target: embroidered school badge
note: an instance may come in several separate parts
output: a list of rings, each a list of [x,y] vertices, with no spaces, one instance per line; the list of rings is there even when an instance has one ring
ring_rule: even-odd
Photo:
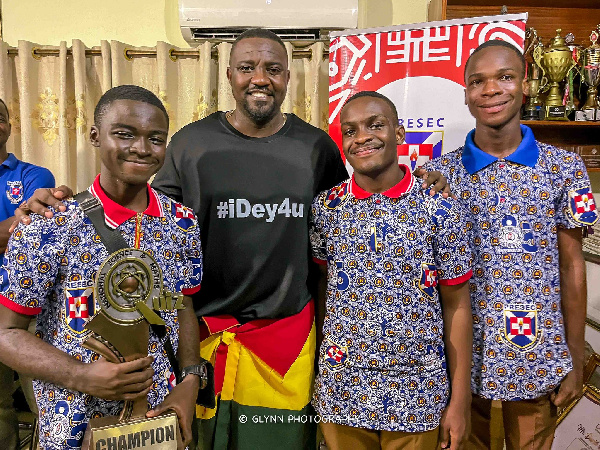
[[[421,276],[418,285],[419,289],[426,295],[432,299],[435,294],[438,282],[437,271],[436,266],[433,264],[423,263],[422,266]]]
[[[176,225],[181,229],[187,232],[191,231],[195,227],[194,220],[194,214],[192,210],[178,203],[172,202],[171,205],[171,212],[175,220]]]
[[[329,191],[326,196],[324,202],[324,207],[328,209],[334,209],[341,205],[345,199],[348,192],[348,183],[343,183],[342,185],[336,186]]]
[[[598,219],[598,213],[593,195],[589,186],[578,190],[573,190],[569,192],[569,206],[568,211],[574,220],[585,225],[594,225]]]
[[[519,349],[528,349],[534,347],[539,341],[539,335],[541,331],[538,326],[537,319],[537,312],[534,307],[528,307],[524,305],[509,305],[509,308],[519,308],[517,309],[504,309],[504,318],[505,326],[502,334],[506,342]]]
[[[94,315],[95,313],[95,303],[93,286],[81,288],[66,289],[65,302],[65,318],[68,328],[73,332],[77,334],[81,334],[89,330],[85,330],[85,326]]]
[[[325,352],[324,358],[325,362],[329,364],[332,369],[338,369],[344,364],[347,359],[347,347],[341,346],[335,345],[337,344],[330,343]]]
[[[6,194],[9,201],[13,204],[17,204],[23,200],[23,186],[21,181],[7,181],[7,185]]]

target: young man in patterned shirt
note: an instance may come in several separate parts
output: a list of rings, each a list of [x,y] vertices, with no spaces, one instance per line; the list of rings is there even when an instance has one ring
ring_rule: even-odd
[[[119,414],[124,401],[146,396],[151,409],[147,414],[150,418],[170,409],[177,413],[184,443],[191,442],[191,427],[200,380],[196,375],[189,375],[173,388],[173,372],[165,353],[163,341],[151,330],[148,345],[148,356],[117,364],[111,363],[82,345],[91,332],[85,326],[99,310],[99,293],[93,286],[99,268],[109,255],[95,228],[74,199],[65,201],[66,211],[55,211],[53,219],[33,215],[31,225],[17,228],[10,239],[0,275],[0,361],[33,378],[40,417],[40,447],[47,450],[80,448],[87,423],[92,418]],[[120,86],[105,92],[96,107],[90,139],[101,155],[101,172],[88,190],[102,204],[106,226],[119,231],[130,247],[141,250],[157,261],[152,277],[162,276],[161,284],[167,292],[183,294],[185,309],[154,312],[164,321],[181,368],[199,364],[199,327],[189,295],[199,290],[202,269],[199,231],[193,212],[150,188],[147,181],[163,165],[168,128],[168,116],[160,100],[151,92],[136,86]],[[37,315],[36,337],[26,331],[31,318]],[[158,284],[142,276],[139,286]],[[146,295],[143,287],[136,294]]]
[[[472,333],[468,281],[472,274],[463,215],[456,201],[439,196],[429,197],[405,165],[398,165],[397,145],[403,143],[404,129],[399,125],[396,109],[389,99],[375,92],[363,92],[351,97],[340,112],[344,154],[354,169],[354,177],[317,196],[312,206],[311,241],[314,257],[327,277],[327,286],[322,286],[319,303],[325,321],[319,324],[323,337],[318,356],[319,369],[313,404],[321,418],[321,427],[329,449],[405,448],[436,449],[440,440],[442,448],[460,449],[467,435],[470,405],[469,376]]]
[[[491,41],[483,44],[474,51],[465,66],[465,102],[476,121],[476,128],[468,134],[464,146],[431,162],[428,167],[443,171],[457,191],[457,195],[469,211],[473,227],[470,238],[474,261],[471,291],[474,328],[472,383],[472,433],[469,444],[470,448],[487,449],[490,445],[490,409],[492,400],[501,400],[507,449],[551,449],[556,423],[556,409],[567,405],[582,389],[586,300],[585,264],[582,254],[582,230],[597,221],[597,212],[585,167],[578,155],[536,141],[530,128],[520,125],[520,106],[528,88],[525,78],[525,62],[519,50],[504,41]]]

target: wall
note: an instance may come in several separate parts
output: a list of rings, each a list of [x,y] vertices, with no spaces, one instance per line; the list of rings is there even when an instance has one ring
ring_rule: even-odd
[[[19,40],[26,40],[44,45],[57,45],[63,40],[69,44],[72,39],[80,39],[89,47],[99,45],[101,40],[117,40],[136,46],[154,46],[157,41],[164,41],[178,46],[187,47],[179,31],[177,0],[105,0],[101,2],[86,0],[2,0],[2,37],[10,46],[16,46]],[[359,0],[359,27],[372,27],[425,21],[428,0]]]
[[[157,41],[165,41],[175,45],[187,46],[179,31],[177,11],[177,0],[105,0],[101,2],[86,0],[2,0],[2,28],[3,40],[16,47],[18,40],[28,40],[39,44],[58,45],[63,39],[69,43],[73,38],[81,39],[88,47],[99,45],[101,40],[118,40],[136,46],[155,46]]]

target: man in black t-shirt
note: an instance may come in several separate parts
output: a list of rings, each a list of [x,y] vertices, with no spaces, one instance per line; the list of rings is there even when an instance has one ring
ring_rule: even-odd
[[[301,449],[314,447],[314,419],[310,414],[309,406],[316,338],[314,323],[315,312],[307,284],[309,272],[308,215],[312,200],[319,193],[348,177],[336,145],[326,133],[306,123],[293,114],[283,114],[280,109],[286,94],[289,77],[287,53],[283,42],[272,31],[253,29],[242,33],[232,46],[228,74],[236,104],[234,111],[215,113],[178,131],[169,144],[165,163],[152,186],[196,211],[201,230],[204,261],[202,288],[194,298],[194,305],[202,327],[201,355],[215,364],[216,409],[199,408],[201,448],[270,448]],[[43,205],[62,206],[57,200],[70,192],[62,186],[57,190],[36,193],[28,202],[30,209],[42,214],[49,212]],[[435,185],[437,191],[445,186],[445,179]]]

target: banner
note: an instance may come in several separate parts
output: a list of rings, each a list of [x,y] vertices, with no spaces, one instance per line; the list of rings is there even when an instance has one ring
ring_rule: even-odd
[[[329,60],[329,133],[341,150],[341,136],[339,113],[346,100],[355,93],[367,90],[376,91],[389,97],[397,107],[400,122],[406,130],[405,144],[398,146],[399,161],[414,169],[430,159],[451,151],[463,145],[467,133],[476,125],[464,102],[464,66],[472,51],[486,40],[499,39],[509,42],[522,50],[524,45],[526,14],[514,14],[443,21],[364,30],[349,30],[331,33]]]

